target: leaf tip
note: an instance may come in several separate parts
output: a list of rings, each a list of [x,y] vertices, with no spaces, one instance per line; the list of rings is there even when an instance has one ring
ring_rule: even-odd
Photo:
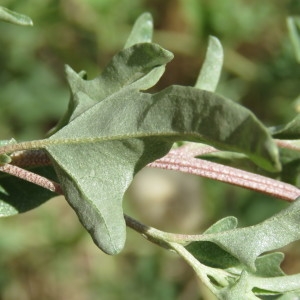
[[[89,230],[93,240],[97,247],[98,247],[105,253],[109,255],[116,255],[120,253],[123,249],[125,244],[126,239],[125,224],[124,222],[124,229],[122,228],[115,232],[113,237],[108,233],[101,229],[104,229],[100,227],[97,227],[92,230]]]

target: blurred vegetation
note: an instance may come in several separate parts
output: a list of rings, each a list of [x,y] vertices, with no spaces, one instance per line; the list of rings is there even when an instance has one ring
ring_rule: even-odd
[[[248,107],[267,125],[277,125],[287,122],[299,111],[300,103],[299,66],[296,61],[287,31],[286,16],[300,14],[300,1],[294,0],[270,1],[248,0],[151,0],[43,0],[3,0],[1,5],[29,16],[34,20],[34,28],[22,27],[0,22],[0,86],[0,139],[15,138],[21,140],[42,138],[64,112],[68,102],[68,89],[64,76],[64,65],[68,64],[77,71],[85,69],[91,79],[97,75],[116,51],[122,47],[133,23],[140,13],[150,11],[154,18],[155,31],[154,40],[175,54],[175,58],[168,66],[166,72],[156,89],[172,84],[193,85],[203,60],[209,35],[215,35],[220,39],[225,49],[225,64],[218,92]],[[109,257],[98,250],[82,228],[73,212],[60,197],[29,213],[0,220],[0,300],[58,299],[167,299],[214,299],[200,284],[189,267],[174,255],[161,250],[130,231],[126,248],[122,254],[116,257]],[[189,212],[196,211],[200,217],[189,230],[193,232],[199,232],[218,219],[227,215],[234,215],[240,218],[241,226],[258,222],[282,208],[285,203],[254,193],[207,180],[191,177],[185,186],[175,175],[166,173],[160,181],[162,192],[155,203],[149,194],[148,207],[155,206],[160,214],[160,219],[144,216],[143,205],[137,210],[130,203],[136,201],[134,191],[129,191],[125,206],[138,218],[163,229],[183,231],[176,216],[176,225],[164,224],[164,220],[170,220],[169,215],[182,214],[183,202],[191,205],[190,210],[184,210],[183,217],[189,219]],[[299,272],[299,250],[293,245],[287,249],[287,257],[284,268],[288,273]],[[190,189],[195,189],[195,194],[199,201],[195,208],[191,202],[186,202]]]

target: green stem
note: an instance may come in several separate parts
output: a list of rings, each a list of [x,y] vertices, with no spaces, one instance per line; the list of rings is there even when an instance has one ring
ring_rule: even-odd
[[[140,233],[147,239],[151,238],[151,241],[155,242],[156,241],[160,241],[158,242],[164,241],[168,243],[176,243],[184,245],[192,241],[196,241],[205,240],[204,236],[200,234],[201,235],[191,234],[193,235],[185,234],[178,234],[161,231],[155,228],[146,225],[141,223],[136,220],[125,214],[124,216],[126,223],[127,226]]]
[[[141,233],[141,235],[152,242],[169,249],[170,248],[168,244],[170,242],[182,243],[184,244],[188,241],[183,237],[186,237],[186,235],[179,235],[171,233],[164,232],[154,228],[141,223],[136,220],[125,214],[124,213],[125,222],[126,220],[126,225],[137,232]],[[177,236],[181,236],[178,239]]]
[[[49,140],[36,140],[34,141],[29,141],[12,144],[8,144],[1,147],[0,148],[0,155],[3,154],[7,154],[12,153],[17,151],[28,150],[40,149],[44,148],[48,143],[49,145]]]

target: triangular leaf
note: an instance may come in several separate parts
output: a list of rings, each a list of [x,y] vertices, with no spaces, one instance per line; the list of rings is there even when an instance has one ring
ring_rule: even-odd
[[[121,204],[124,193],[131,181],[134,174],[148,163],[166,154],[175,140],[205,141],[221,147],[246,152],[258,162],[262,162],[269,167],[276,165],[276,148],[265,130],[250,112],[237,104],[210,93],[189,87],[182,87],[176,86],[168,88],[157,94],[150,94],[138,92],[135,87],[129,86],[91,107],[50,138],[53,145],[47,147],[66,193],[68,200],[77,212],[82,222],[90,232],[98,246],[108,253],[117,253],[123,246],[125,239],[125,226],[122,214]],[[82,93],[77,93],[81,100],[89,97]],[[249,130],[253,139],[249,138]],[[217,128],[222,124],[221,131]],[[257,149],[255,154],[252,149]]]

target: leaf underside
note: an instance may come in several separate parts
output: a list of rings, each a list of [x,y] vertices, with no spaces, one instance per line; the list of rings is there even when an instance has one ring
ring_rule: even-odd
[[[75,210],[84,226],[88,229],[97,245],[106,252],[114,254],[122,249],[125,239],[125,225],[122,215],[122,198],[134,175],[144,166],[167,153],[175,141],[182,140],[205,142],[220,148],[245,152],[257,163],[270,169],[278,167],[277,163],[276,148],[267,132],[251,112],[236,104],[212,93],[190,87],[172,86],[156,94],[150,94],[138,91],[139,84],[143,87],[149,80],[146,76],[131,85],[127,86],[85,110],[59,131],[50,137],[54,144],[46,147],[52,159],[68,200]],[[92,101],[88,95],[82,92],[76,92],[77,102],[84,106],[85,100],[88,104]]]
[[[153,27],[151,15],[145,13],[138,19],[123,50],[116,54],[98,78],[87,81],[69,67],[66,68],[71,94],[69,109],[63,119],[53,131],[53,135],[49,139],[54,143],[46,148],[51,157],[67,199],[78,215],[83,225],[87,228],[96,244],[104,251],[111,254],[118,253],[123,247],[125,240],[125,223],[123,217],[122,202],[123,196],[133,177],[141,168],[167,153],[175,141],[184,140],[205,142],[220,148],[244,153],[262,167],[274,171],[280,168],[277,149],[265,127],[256,119],[252,113],[238,105],[213,94],[196,88],[173,86],[155,94],[142,92],[154,86],[163,74],[166,65],[173,57],[171,53],[151,42]],[[199,87],[210,78],[219,77],[223,55],[222,48],[216,38],[212,38],[206,61],[206,65],[197,82]],[[214,71],[210,71],[210,67],[213,63],[214,57],[218,58]],[[214,90],[219,78],[214,78],[213,85],[207,89]]]

